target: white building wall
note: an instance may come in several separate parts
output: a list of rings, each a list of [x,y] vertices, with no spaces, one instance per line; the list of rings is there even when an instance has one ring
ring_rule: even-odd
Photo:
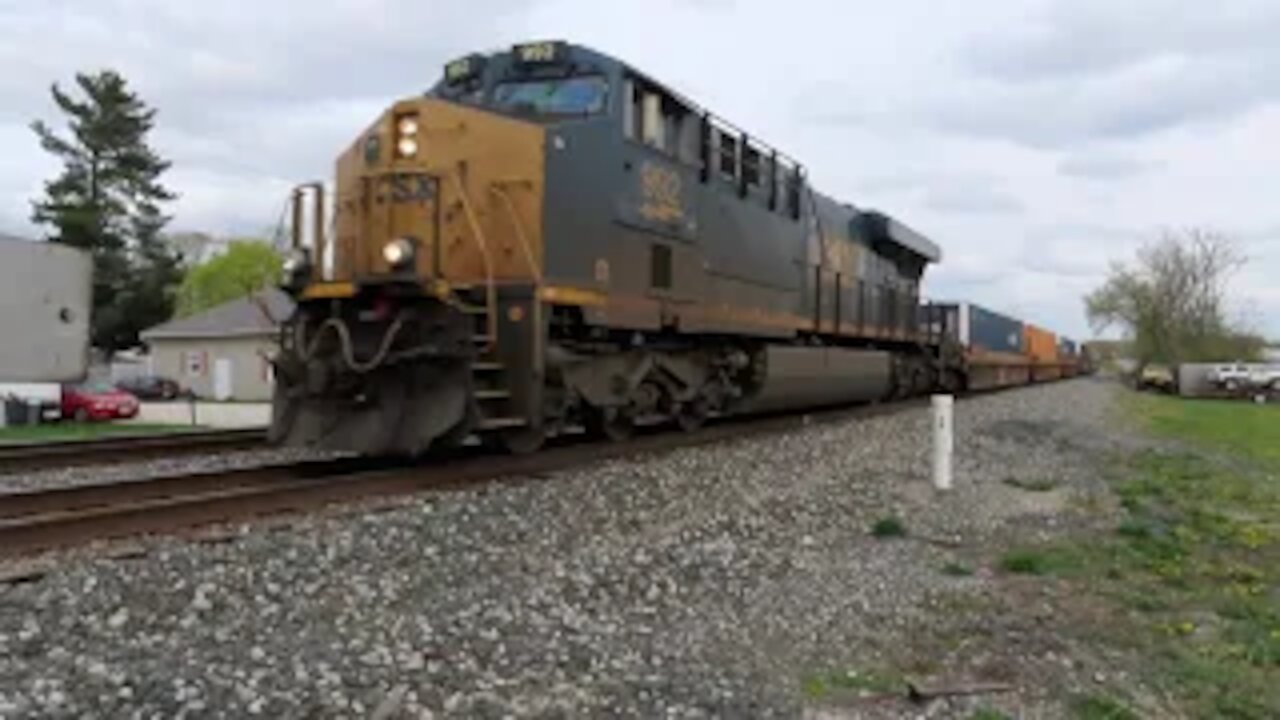
[[[214,398],[214,366],[220,358],[230,361],[232,367],[231,401],[261,402],[270,400],[273,388],[271,369],[267,359],[276,349],[272,337],[256,337],[208,338],[200,339],[153,339],[149,342],[155,374],[173,379],[203,398]]]

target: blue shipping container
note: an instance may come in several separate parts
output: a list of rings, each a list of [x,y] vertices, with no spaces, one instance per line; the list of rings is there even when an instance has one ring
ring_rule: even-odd
[[[1023,322],[967,302],[962,309],[962,324],[967,318],[967,332],[962,332],[962,338],[971,349],[1005,353],[1023,353]]]

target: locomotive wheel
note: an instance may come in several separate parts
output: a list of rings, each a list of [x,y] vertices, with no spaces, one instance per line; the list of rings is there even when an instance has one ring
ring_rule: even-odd
[[[624,442],[630,439],[634,433],[634,421],[625,410],[613,407],[593,409],[588,418],[588,430],[593,436],[601,437],[613,442]]]
[[[503,448],[509,453],[515,455],[525,455],[534,453],[541,449],[546,440],[546,433],[542,427],[521,427],[502,431],[499,436],[499,440]]]

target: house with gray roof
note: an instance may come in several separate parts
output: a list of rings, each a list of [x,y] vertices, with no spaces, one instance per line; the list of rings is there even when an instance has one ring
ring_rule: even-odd
[[[268,359],[276,348],[278,326],[293,310],[292,300],[278,289],[270,288],[188,317],[176,319],[141,332],[141,340],[151,349],[150,372],[174,379],[200,397],[209,399],[254,402],[270,401],[274,380]]]

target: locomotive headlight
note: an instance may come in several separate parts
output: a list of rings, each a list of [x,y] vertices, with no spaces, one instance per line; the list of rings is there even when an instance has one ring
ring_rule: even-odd
[[[412,136],[417,134],[419,127],[417,118],[413,116],[404,116],[398,121],[397,128],[399,133],[402,137],[407,136]]]
[[[412,261],[414,253],[414,246],[410,241],[404,238],[398,238],[387,243],[383,248],[382,253],[385,261],[394,268],[401,268],[407,265]]]
[[[412,137],[401,137],[397,143],[397,151],[402,158],[409,158],[415,156],[418,151],[418,143],[416,139]]]
[[[416,114],[406,114],[398,117],[395,122],[396,136],[396,152],[400,158],[411,158],[417,155],[419,148],[417,137],[419,130],[419,121]]]

